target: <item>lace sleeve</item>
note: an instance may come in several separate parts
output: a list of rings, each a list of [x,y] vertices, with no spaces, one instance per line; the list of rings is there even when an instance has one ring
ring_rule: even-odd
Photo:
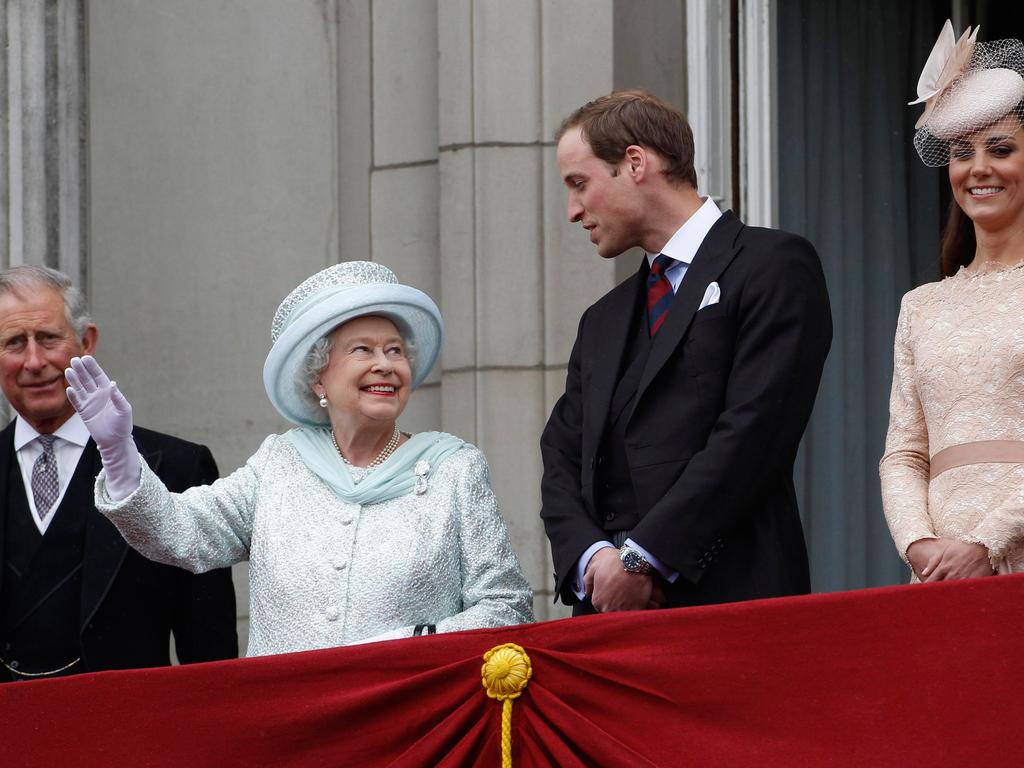
[[[880,462],[881,489],[884,513],[898,552],[906,562],[906,549],[917,540],[935,536],[928,511],[929,447],[927,428],[917,386],[910,325],[911,306],[908,293],[901,305],[895,340],[893,381],[890,402],[890,418],[884,454]]]

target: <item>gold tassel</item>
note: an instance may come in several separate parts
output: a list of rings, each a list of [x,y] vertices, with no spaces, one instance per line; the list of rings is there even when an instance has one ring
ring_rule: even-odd
[[[507,643],[493,648],[483,655],[484,663],[481,670],[482,682],[488,696],[503,703],[501,734],[502,768],[512,768],[511,724],[513,700],[521,695],[532,675],[532,667],[529,657],[521,646],[511,643]]]

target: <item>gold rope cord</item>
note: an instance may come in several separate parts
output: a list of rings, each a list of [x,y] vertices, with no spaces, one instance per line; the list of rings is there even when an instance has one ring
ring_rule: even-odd
[[[511,727],[513,700],[521,695],[532,675],[532,667],[529,657],[521,646],[511,643],[507,643],[493,648],[483,655],[484,663],[481,670],[482,682],[488,697],[503,702],[502,713],[501,736],[502,768],[512,768]]]

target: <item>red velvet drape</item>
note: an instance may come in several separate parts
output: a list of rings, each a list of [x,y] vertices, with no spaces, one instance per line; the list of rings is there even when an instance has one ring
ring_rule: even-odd
[[[305,653],[163,669],[114,672],[0,686],[0,766],[42,768],[65,766],[287,767],[358,766],[499,766],[500,704],[486,697],[480,682],[482,655],[494,646],[511,641],[525,647],[533,665],[533,678],[513,709],[513,757],[515,766],[950,766],[1023,764],[1018,738],[1024,700],[1024,575],[697,608],[599,616]]]

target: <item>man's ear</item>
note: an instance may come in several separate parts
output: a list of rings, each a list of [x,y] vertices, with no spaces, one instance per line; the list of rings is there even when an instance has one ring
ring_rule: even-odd
[[[642,147],[638,145],[631,145],[626,148],[624,156],[625,166],[630,176],[637,182],[641,181],[650,171],[649,163],[650,159],[646,150]]]
[[[99,333],[97,325],[93,323],[89,323],[86,327],[81,339],[83,350],[83,354],[93,355],[95,351],[99,337]]]

